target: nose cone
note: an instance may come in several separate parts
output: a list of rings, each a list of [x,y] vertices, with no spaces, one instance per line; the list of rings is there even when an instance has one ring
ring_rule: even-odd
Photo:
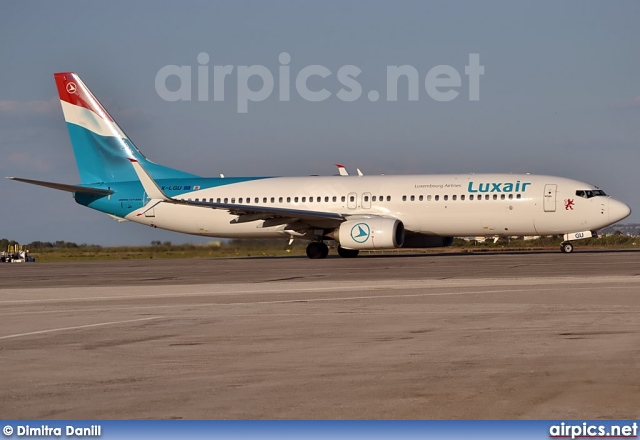
[[[609,215],[611,223],[615,223],[627,217],[631,214],[631,210],[629,206],[619,201],[614,199],[609,199]]]

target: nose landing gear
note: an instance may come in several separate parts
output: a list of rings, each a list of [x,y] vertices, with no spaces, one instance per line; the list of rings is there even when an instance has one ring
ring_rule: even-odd
[[[573,253],[574,247],[571,241],[586,239],[593,237],[597,237],[596,231],[583,231],[579,232],[564,234],[564,241],[560,244],[560,249],[562,253]]]
[[[561,244],[560,249],[562,253],[572,253],[574,249],[574,247],[572,243],[568,242],[564,242],[562,243]]]

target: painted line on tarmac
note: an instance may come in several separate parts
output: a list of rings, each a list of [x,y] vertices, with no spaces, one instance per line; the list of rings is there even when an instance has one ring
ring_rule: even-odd
[[[283,288],[300,293],[335,291],[388,290],[405,290],[433,288],[472,288],[480,285],[489,286],[503,285],[511,282],[517,282],[524,286],[549,286],[550,280],[540,278],[517,278],[484,279],[480,280],[470,279],[409,280],[399,283],[393,280],[381,281],[370,284],[364,284],[354,281],[335,282],[326,287],[315,287],[304,288],[299,286],[311,284],[308,282],[298,282],[286,283],[278,281],[272,284],[280,284],[282,288],[262,289],[268,285],[262,283],[224,284],[198,285],[203,288],[218,289],[196,292],[174,292],[181,289],[193,289],[195,285],[179,285],[164,287],[174,291],[170,293],[156,293],[158,286],[129,286],[133,290],[151,289],[152,293],[147,293],[131,295],[119,295],[61,298],[8,300],[0,301],[0,304],[29,304],[63,302],[82,301],[122,300],[137,299],[191,297],[204,296],[225,296],[241,294],[264,294],[283,293]],[[596,279],[581,277],[561,277],[553,279],[553,284],[601,284],[640,283],[640,277],[629,276],[623,277],[607,276]],[[98,290],[113,289],[105,287],[93,287]],[[89,288],[71,288],[86,291]],[[69,288],[59,288],[68,292]],[[245,290],[233,290],[239,288]],[[252,286],[251,290],[246,288]]]
[[[186,303],[176,304],[130,306],[72,309],[37,311],[21,311],[0,313],[0,316],[49,314],[54,313],[76,313],[122,311],[135,311],[157,309],[180,309],[202,307],[246,306],[255,305],[301,304],[308,303],[388,299],[395,299],[442,296],[455,296],[485,294],[516,293],[532,293],[531,288],[521,288],[519,289],[481,290],[458,292],[438,292],[407,294],[367,295],[343,297],[313,298],[306,298],[302,297],[291,299],[263,301],[237,302],[226,303],[222,302],[196,303],[190,304]],[[564,292],[571,291],[603,290],[611,286],[571,286],[564,288]],[[559,289],[553,288],[536,288],[534,292],[544,292],[555,291]],[[616,289],[632,289],[637,290],[638,286],[617,286]],[[296,290],[292,292],[276,291],[282,294],[296,294],[301,292]],[[184,295],[184,297],[192,297],[192,295]],[[247,292],[234,292],[242,294]]]
[[[146,318],[143,318],[131,320],[120,321],[116,321],[84,325],[43,330],[31,332],[10,335],[2,336],[1,335],[0,340],[3,340],[28,336],[51,333],[65,331],[82,329],[96,327],[130,323],[154,320],[163,318],[161,317],[150,317]]]

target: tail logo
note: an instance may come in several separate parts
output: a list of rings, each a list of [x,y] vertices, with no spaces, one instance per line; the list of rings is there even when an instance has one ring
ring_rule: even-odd
[[[77,91],[77,86],[75,82],[68,82],[66,86],[66,91],[71,94],[75,94]]]

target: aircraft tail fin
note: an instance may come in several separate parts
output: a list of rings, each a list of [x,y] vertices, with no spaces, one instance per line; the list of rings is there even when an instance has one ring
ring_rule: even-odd
[[[128,159],[134,159],[145,164],[145,168],[154,179],[192,177],[198,176],[158,165],[148,160],[136,147],[82,81],[77,74],[70,72],[54,73],[55,80],[68,129],[82,183],[93,183],[137,180],[137,177]]]

